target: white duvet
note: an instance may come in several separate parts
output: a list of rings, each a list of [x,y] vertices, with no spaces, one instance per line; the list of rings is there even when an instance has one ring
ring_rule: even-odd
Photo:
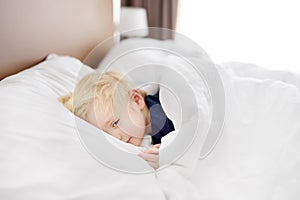
[[[0,111],[0,199],[143,199],[156,200],[165,199],[193,199],[198,200],[251,199],[293,200],[299,199],[300,195],[300,83],[298,76],[284,72],[272,72],[253,65],[241,63],[226,63],[218,66],[218,70],[222,78],[226,96],[226,119],[221,137],[212,152],[204,159],[198,159],[199,152],[192,152],[192,163],[182,163],[192,167],[187,170],[184,165],[177,164],[156,173],[140,174],[133,174],[121,173],[102,165],[84,148],[78,136],[74,122],[74,117],[61,105],[55,101],[58,96],[72,90],[76,81],[76,76],[80,70],[85,69],[86,73],[92,70],[82,66],[80,62],[72,58],[64,57],[55,57],[26,72],[29,76],[24,73],[2,81],[0,85]],[[54,83],[45,81],[49,77]],[[36,91],[44,91],[41,96]],[[43,74],[43,70],[47,70],[47,74]]]
[[[226,120],[222,136],[218,143],[210,155],[206,159],[198,161],[198,166],[192,181],[197,187],[200,195],[199,199],[271,199],[277,200],[290,199],[294,200],[299,199],[300,195],[300,97],[300,77],[289,72],[269,71],[254,65],[233,62],[219,65],[219,69],[221,73],[224,83],[227,102]]]

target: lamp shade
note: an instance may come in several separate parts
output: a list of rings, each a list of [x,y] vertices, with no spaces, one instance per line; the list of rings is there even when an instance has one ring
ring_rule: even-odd
[[[143,37],[148,35],[148,27],[147,14],[145,9],[143,8],[129,7],[123,7],[121,8],[120,17],[120,21],[118,26],[118,30],[122,36],[129,37]]]

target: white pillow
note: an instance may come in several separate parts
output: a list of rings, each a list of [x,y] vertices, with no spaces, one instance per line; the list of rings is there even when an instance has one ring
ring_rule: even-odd
[[[42,195],[36,190],[45,191],[44,187],[49,187],[48,193],[59,194],[56,187],[61,187],[62,185],[72,185],[80,191],[80,187],[90,186],[97,182],[100,187],[102,183],[109,180],[108,175],[119,171],[111,170],[101,166],[95,159],[95,155],[85,149],[85,145],[78,135],[79,122],[84,125],[80,127],[91,130],[96,133],[98,138],[103,139],[99,137],[103,132],[84,121],[77,118],[58,101],[58,97],[74,90],[75,85],[84,75],[93,71],[90,67],[84,65],[78,60],[72,57],[51,55],[43,62],[33,67],[12,76],[3,79],[0,83],[0,161],[0,185],[1,197],[5,194],[10,195],[8,191],[17,191],[19,192],[11,195],[19,195],[27,193],[31,195]],[[112,144],[110,149],[101,150],[111,159],[116,160],[114,165],[123,167],[124,170],[131,170],[130,166],[137,167],[136,171],[144,169],[153,170],[143,159],[135,155],[131,154],[125,158],[130,157],[131,162],[119,160],[113,155],[120,153]],[[95,179],[91,179],[87,181],[85,186],[81,185],[80,177],[84,177],[91,169],[95,174]],[[95,144],[101,147],[103,141],[99,140]],[[70,194],[70,190],[66,190],[65,193]],[[34,188],[27,188],[32,185]],[[104,182],[103,177],[106,177]]]
[[[47,114],[49,118],[52,117],[50,122],[51,124],[52,119],[57,120],[57,113],[55,108],[61,106],[57,99],[60,96],[68,93],[74,91],[77,82],[85,75],[94,71],[93,69],[74,58],[66,56],[59,56],[54,54],[50,54],[45,62],[15,75],[7,78],[1,82],[1,86],[5,87],[9,91],[1,92],[7,97],[7,102],[2,102],[2,105],[13,104],[14,101],[18,101],[18,104],[23,104],[25,99],[31,99],[32,103],[22,107],[22,109],[26,110],[33,107],[30,111],[42,112],[40,113],[29,113],[26,111],[26,120],[34,121],[36,116],[39,116],[43,113],[51,112],[51,115]],[[125,143],[101,131],[99,134],[104,134],[109,141],[117,147],[127,152],[137,154],[145,149],[141,147],[137,147],[133,145]],[[17,106],[11,106],[7,107],[11,110],[10,115],[15,115],[14,108],[18,113],[20,108]],[[14,132],[18,131],[22,132],[25,130],[18,126],[13,130]],[[33,130],[39,130],[41,124],[34,124]],[[13,96],[17,95],[22,98],[12,100],[9,95]],[[8,119],[6,112],[2,117],[7,116],[4,118]],[[18,122],[16,117],[13,118]],[[32,90],[32,93],[28,92]]]

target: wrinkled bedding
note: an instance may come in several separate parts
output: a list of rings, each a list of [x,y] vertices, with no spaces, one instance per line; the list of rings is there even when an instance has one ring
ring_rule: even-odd
[[[226,113],[226,121],[222,135],[218,143],[210,155],[203,160],[199,160],[192,182],[196,185],[200,195],[198,199],[270,199],[278,200],[285,199],[299,199],[300,195],[300,97],[300,76],[289,72],[279,71],[271,71],[255,65],[237,62],[222,63],[218,67],[223,79],[227,102]]]
[[[1,82],[0,105],[1,114],[0,119],[0,195],[1,199],[131,199],[168,199],[172,200],[179,199],[202,200],[247,199],[251,200],[270,199],[279,200],[284,199],[295,200],[300,198],[300,99],[299,76],[285,72],[273,72],[254,65],[242,63],[226,63],[216,66],[223,82],[226,99],[226,118],[221,136],[210,154],[203,159],[199,159],[193,153],[193,163],[186,163],[193,165],[186,174],[185,166],[178,163],[155,173],[141,174],[131,174],[121,173],[106,167],[93,158],[86,150],[79,139],[73,115],[55,100],[60,95],[72,90],[78,79],[78,74],[83,75],[92,70],[74,58],[64,57],[53,57],[45,63]]]
[[[277,199],[299,199],[300,193],[300,143],[300,75],[285,71],[272,71],[253,64],[238,62],[229,62],[216,65],[222,79],[226,98],[226,117],[221,136],[216,140],[216,144],[210,153],[204,157],[200,157],[193,172],[188,175],[181,172],[181,166],[172,166],[165,174],[169,174],[171,181],[164,179],[163,191],[169,199],[179,199],[180,193],[184,193],[186,199]],[[120,62],[126,66],[115,65],[125,68],[145,62],[160,62],[176,68],[179,62],[177,58],[172,55],[156,51],[152,53],[140,51],[138,56],[128,56]],[[163,48],[171,48],[176,52],[200,65],[207,59],[205,53],[197,47],[190,44],[175,44],[169,41],[157,45]],[[145,47],[151,46],[154,41],[147,40],[143,41],[136,40],[126,41],[126,45],[121,45],[109,54],[107,61],[111,60],[116,55],[120,55],[128,50],[138,46],[139,42],[143,43]],[[171,172],[179,173],[186,184],[174,183],[172,177],[179,177]],[[183,192],[184,188],[188,189],[187,193]],[[190,48],[181,48],[186,45]],[[187,65],[184,70],[188,69]]]

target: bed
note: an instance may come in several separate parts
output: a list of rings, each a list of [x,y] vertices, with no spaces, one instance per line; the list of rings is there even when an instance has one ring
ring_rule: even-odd
[[[129,39],[114,45],[113,5],[111,0],[61,1],[42,1],[32,0],[24,2],[13,0],[0,3],[0,23],[1,27],[0,92],[0,199],[178,199],[277,199],[298,199],[300,195],[300,158],[299,154],[300,134],[300,80],[299,75],[281,71],[270,71],[256,65],[238,62],[214,64],[203,50],[179,33],[176,41],[162,41],[149,38]],[[123,144],[73,115],[56,99],[60,96],[74,90],[76,83],[86,74],[95,70],[106,71],[108,65],[110,70],[128,72],[138,85],[143,85],[145,80],[167,85],[173,92],[164,94],[170,99],[174,99],[173,93],[192,94],[194,98],[185,98],[177,100],[182,106],[181,130],[204,134],[190,134],[188,138],[182,131],[173,134],[162,142],[163,146],[161,153],[161,169],[155,171],[141,159],[136,156],[137,148]],[[170,114],[176,115],[178,105],[169,100]],[[202,76],[198,76],[198,71],[191,64],[201,67]],[[178,91],[185,83],[188,83],[184,90]],[[138,76],[146,71],[147,77]],[[142,47],[144,51],[134,51]],[[137,70],[131,66],[138,66]]]

